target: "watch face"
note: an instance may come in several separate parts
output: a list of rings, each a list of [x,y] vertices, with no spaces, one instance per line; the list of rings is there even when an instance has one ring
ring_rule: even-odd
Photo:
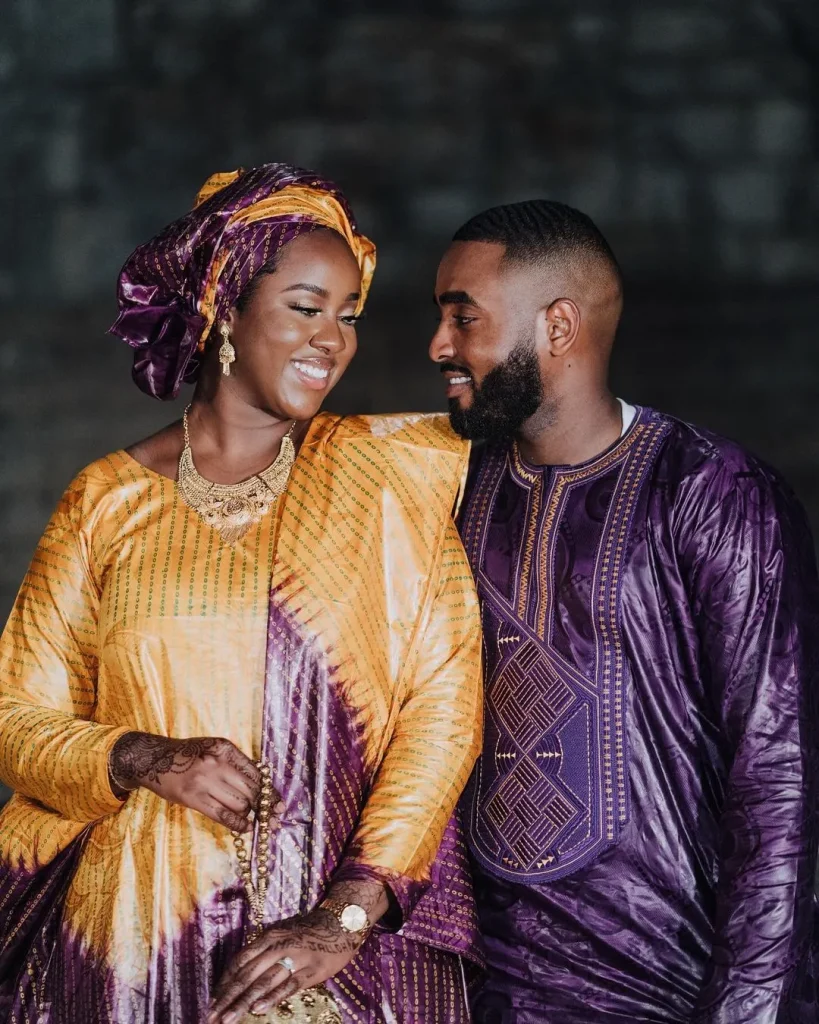
[[[345,930],[352,933],[356,933],[365,929],[369,923],[366,911],[361,907],[354,904],[348,904],[341,913],[340,918],[341,923]]]

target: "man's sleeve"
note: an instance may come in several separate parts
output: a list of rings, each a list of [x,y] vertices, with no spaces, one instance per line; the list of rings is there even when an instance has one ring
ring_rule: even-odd
[[[817,716],[819,620],[819,591],[811,536],[800,505],[784,483],[754,464],[736,467],[716,459],[707,467],[705,485],[686,495],[677,526],[680,556],[699,636],[700,669],[728,771],[720,831],[719,873],[712,954],[693,1020],[699,1024],[772,1024],[793,1019],[786,1014],[800,1001],[799,990],[808,981],[817,847]]]

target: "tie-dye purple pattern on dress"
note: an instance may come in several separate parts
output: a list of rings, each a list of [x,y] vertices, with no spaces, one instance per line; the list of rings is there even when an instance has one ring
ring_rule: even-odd
[[[363,757],[363,746],[354,717],[337,692],[331,669],[278,608],[274,595],[271,601],[265,697],[263,751],[287,807],[273,836],[268,856],[272,869],[265,917],[270,924],[306,911],[318,903],[333,877],[380,877],[392,887],[407,917],[398,935],[376,929],[347,969],[329,983],[348,1024],[465,1024],[470,1019],[466,991],[480,962],[476,920],[466,852],[457,820],[449,824],[427,888],[358,863],[347,848],[370,783]],[[192,1024],[204,1020],[216,983],[242,943],[248,927],[246,901],[238,881],[197,908],[171,941],[151,952],[149,968],[139,991],[122,983],[114,966],[105,964],[62,924],[62,906],[84,839],[83,835],[47,868],[33,873],[6,868],[0,875],[0,906],[19,922],[0,947],[0,1010],[9,1024]]]
[[[0,869],[0,909],[3,925],[0,941],[0,1014],[4,1021],[12,1022],[38,1019],[37,1015],[46,995],[40,988],[42,973],[40,967],[61,954],[57,947],[61,929],[62,907],[77,859],[82,851],[85,838],[83,834],[47,866],[35,871],[27,870],[22,866],[3,865]]]
[[[104,963],[62,920],[66,894],[89,832],[85,832],[50,864],[34,872],[6,867],[0,873],[0,905],[4,914],[3,942],[0,952],[0,1019],[9,1024],[190,1024],[204,1020],[215,985],[232,956],[240,949],[247,924],[246,900],[239,884],[214,895],[207,906],[197,908],[169,944],[153,952],[144,984],[136,990],[122,983],[114,965]]]
[[[333,878],[378,877],[391,886],[406,920],[398,935],[377,928],[347,969],[328,983],[350,1024],[386,1024],[390,1021],[451,1024],[470,1020],[465,995],[466,982],[473,969],[461,959],[479,963],[476,921],[465,849],[456,820],[449,825],[427,887],[360,863],[349,844],[371,782],[363,754],[364,745],[352,710],[346,706],[333,679],[333,670],[276,603],[275,594],[271,603],[263,754],[273,767],[273,780],[285,803],[281,824],[271,839],[267,917],[270,923],[308,911],[319,902]]]

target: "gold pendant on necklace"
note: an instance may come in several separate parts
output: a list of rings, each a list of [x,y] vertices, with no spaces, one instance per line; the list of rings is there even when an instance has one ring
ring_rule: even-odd
[[[296,454],[291,436],[296,422],[282,439],[279,453],[271,465],[248,480],[235,484],[217,484],[203,478],[196,469],[193,461],[188,428],[188,406],[183,415],[184,447],[179,460],[178,477],[179,492],[184,501],[209,526],[216,530],[226,543],[234,544],[267,515],[274,503],[285,490]]]

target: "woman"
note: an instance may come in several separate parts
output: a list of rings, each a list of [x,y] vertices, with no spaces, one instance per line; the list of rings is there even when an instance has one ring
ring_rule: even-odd
[[[374,248],[358,233],[341,192],[316,176],[281,164],[210,178],[192,211],[134,253],[120,275],[120,316],[112,330],[135,348],[134,380],[157,398],[175,397],[182,381],[198,382],[185,419],[140,444],[93,463],[73,481],[49,524],[0,643],[0,777],[16,791],[1,817],[0,1007],[6,1020],[57,1024],[230,1021],[275,1011],[313,1013],[331,999],[314,987],[325,981],[344,1022],[466,1020],[461,957],[471,955],[474,925],[461,848],[448,820],[476,756],[480,737],[479,634],[475,594],[450,513],[461,487],[467,452],[441,419],[425,417],[337,418],[318,409],[355,354],[357,322],[374,266]]]

